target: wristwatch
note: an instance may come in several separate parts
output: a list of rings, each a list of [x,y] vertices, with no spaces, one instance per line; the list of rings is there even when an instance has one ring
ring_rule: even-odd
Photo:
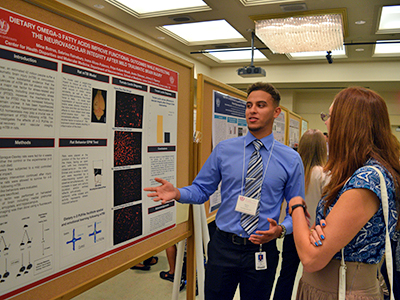
[[[282,231],[280,236],[279,237],[279,238],[283,238],[286,234],[287,231],[285,226],[281,224],[280,225],[278,225],[282,227]]]
[[[302,207],[305,213],[306,211],[306,206],[303,204],[296,204],[292,206],[292,210],[290,214],[291,217],[294,210],[295,209],[299,207]]]

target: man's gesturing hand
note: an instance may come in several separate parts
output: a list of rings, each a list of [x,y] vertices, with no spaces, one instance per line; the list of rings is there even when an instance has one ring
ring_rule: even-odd
[[[159,178],[155,178],[155,181],[159,182],[162,185],[155,187],[148,187],[144,188],[144,191],[153,192],[146,195],[149,197],[154,197],[152,201],[162,201],[162,205],[169,201],[174,199],[179,200],[180,198],[180,193],[178,189],[174,187],[171,183],[163,179]]]

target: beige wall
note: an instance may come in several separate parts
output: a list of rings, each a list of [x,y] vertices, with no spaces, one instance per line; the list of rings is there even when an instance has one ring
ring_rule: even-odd
[[[296,92],[295,101],[295,112],[301,116],[305,119],[309,121],[309,129],[318,129],[323,132],[327,131],[326,127],[320,116],[321,111],[328,112],[330,106],[335,95],[336,95],[337,91],[316,91],[310,92]]]
[[[283,65],[278,65],[262,66],[267,72],[266,77],[254,78],[243,78],[237,75],[236,67],[223,67],[211,69],[211,77],[234,86],[249,84],[255,81],[267,81],[278,86],[284,86],[284,88],[279,87],[282,97],[281,104],[290,110],[298,114],[309,121],[309,128],[314,128],[319,129],[324,132],[326,129],[319,116],[321,111],[328,111],[330,105],[335,95],[339,92],[341,88],[353,85],[359,85],[370,87],[378,92],[384,98],[387,103],[393,130],[400,125],[400,61],[393,61],[389,62],[375,62],[367,63],[359,62],[353,63],[313,64]],[[382,91],[372,87],[374,83],[384,83]],[[400,141],[400,132],[394,132]]]
[[[284,106],[286,108],[291,111],[294,111],[293,104],[294,106],[295,100],[294,98],[295,92],[291,90],[279,90],[281,97],[280,105]]]
[[[316,87],[320,83],[336,83],[340,84],[347,83],[346,86],[350,85],[353,82],[369,82],[373,81],[382,82],[395,81],[400,82],[400,61],[394,61],[390,62],[375,62],[365,63],[361,62],[351,63],[344,63],[336,62],[332,64],[317,63],[289,65],[274,65],[262,66],[267,72],[266,77],[248,78],[243,78],[237,75],[237,67],[226,67],[212,68],[210,76],[222,82],[233,84],[243,84],[261,80],[273,83],[291,83],[295,84],[302,83],[313,83]]]

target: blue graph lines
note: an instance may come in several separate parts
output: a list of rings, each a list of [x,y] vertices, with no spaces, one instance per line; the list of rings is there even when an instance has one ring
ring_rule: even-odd
[[[73,251],[75,251],[75,243],[80,240],[81,240],[81,237],[77,238],[75,238],[75,229],[73,229],[73,238],[69,241],[67,241],[67,245],[68,244],[72,243],[73,245]]]
[[[96,221],[94,224],[94,231],[88,235],[90,236],[88,237],[94,236],[94,243],[96,243],[96,240],[97,234],[101,233],[103,231],[99,230],[97,232],[96,227]]]

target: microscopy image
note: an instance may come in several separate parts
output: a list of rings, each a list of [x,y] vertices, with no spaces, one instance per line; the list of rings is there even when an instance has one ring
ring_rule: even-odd
[[[122,204],[130,203],[141,199],[141,195],[142,185],[141,179],[142,171],[140,167],[135,169],[121,170],[114,172],[114,206],[118,206]]]
[[[143,96],[117,91],[116,94],[116,108],[115,123],[115,127],[138,128],[142,128],[143,110],[143,101],[144,97]]]
[[[143,234],[142,217],[142,205],[138,204],[120,209],[114,211],[114,219],[113,242],[114,245],[127,241]]]
[[[121,166],[136,165],[141,164],[141,158],[142,136],[142,132],[136,132],[114,131],[114,167]]]

